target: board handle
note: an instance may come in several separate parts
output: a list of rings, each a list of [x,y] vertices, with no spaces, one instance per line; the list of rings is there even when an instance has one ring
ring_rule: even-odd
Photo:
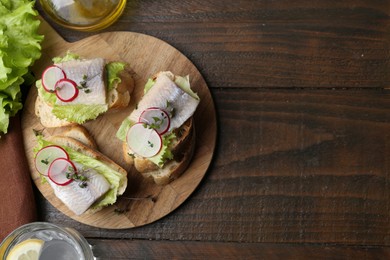
[[[70,44],[70,43],[63,39],[55,30],[42,16],[38,16],[38,20],[39,19],[41,23],[38,32],[39,34],[44,35],[44,40],[42,43],[42,49],[49,48],[50,48],[57,45],[57,46],[61,46],[65,45]]]
[[[66,50],[70,47],[71,43],[68,42],[59,35],[55,30],[43,17],[39,15],[38,18],[40,21],[40,25],[38,30],[38,34],[45,36],[41,44],[41,50],[42,54],[48,52],[52,49],[57,49],[61,47]],[[40,59],[37,60],[31,68],[35,75],[40,75],[44,69],[43,64],[47,64],[51,63],[52,57],[45,55],[41,55]]]

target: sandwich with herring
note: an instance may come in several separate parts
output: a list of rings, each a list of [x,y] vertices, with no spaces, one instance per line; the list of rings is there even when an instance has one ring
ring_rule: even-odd
[[[123,168],[101,153],[97,149],[96,144],[85,128],[81,126],[76,125],[58,135],[50,136],[46,138],[41,135],[37,135],[37,145],[35,148],[34,162],[36,171],[40,174],[41,178],[50,185],[54,193],[59,200],[76,215],[80,215],[88,211],[93,213],[103,208],[116,202],[118,196],[123,194],[127,186],[127,172]]]
[[[153,180],[157,184],[164,185],[179,177],[187,168],[191,160],[195,147],[195,128],[193,116],[200,101],[199,96],[191,89],[190,85],[189,76],[184,77],[175,75],[171,72],[167,71],[163,71],[158,73],[153,77],[148,80],[144,88],[144,95],[129,116],[124,119],[117,133],[117,137],[123,141],[123,154],[125,159],[129,164],[133,164],[136,170],[146,178]]]
[[[122,62],[109,62],[102,58],[86,59],[72,53],[68,53],[63,57],[58,57],[53,59],[53,64],[45,69],[40,80],[36,82],[38,93],[35,105],[35,113],[39,118],[42,125],[46,127],[59,127],[77,124],[82,124],[87,121],[95,119],[100,115],[112,108],[120,109],[128,106],[134,85],[132,77],[126,68],[126,64]]]

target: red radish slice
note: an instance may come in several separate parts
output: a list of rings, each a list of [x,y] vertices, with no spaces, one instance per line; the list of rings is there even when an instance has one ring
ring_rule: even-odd
[[[79,90],[77,87],[77,85],[74,81],[67,79],[60,79],[56,84],[56,94],[59,99],[64,102],[69,102],[73,100],[78,96]]]
[[[129,147],[133,152],[141,156],[146,158],[151,157],[157,154],[161,150],[162,144],[162,140],[160,135],[155,130],[150,128],[150,127],[143,123],[136,123],[130,128],[127,134],[126,140]]]
[[[161,135],[167,132],[170,126],[170,119],[168,114],[166,111],[159,108],[152,107],[147,109],[142,112],[140,118],[139,117],[139,122],[145,123],[152,127],[154,129]]]
[[[73,179],[68,179],[66,175],[66,173],[71,173],[69,174],[77,173],[77,169],[73,163],[69,160],[65,158],[56,158],[51,164],[48,171],[48,178],[56,184],[61,186],[65,186],[73,181]]]
[[[35,159],[35,166],[37,170],[41,175],[48,176],[48,170],[50,165],[55,159],[60,158],[64,158],[69,159],[69,157],[67,153],[64,149],[59,146],[55,145],[51,145],[43,148],[37,152]]]
[[[54,65],[52,66],[51,66],[46,69],[45,70],[42,75],[42,83],[43,87],[47,92],[51,92],[51,93],[55,92],[56,84],[59,80],[66,78],[66,75],[64,71],[60,68]]]

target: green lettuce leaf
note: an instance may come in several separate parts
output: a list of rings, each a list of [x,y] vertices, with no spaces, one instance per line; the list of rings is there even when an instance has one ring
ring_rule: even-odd
[[[81,164],[89,168],[95,169],[98,173],[103,175],[110,184],[111,188],[101,199],[92,206],[92,208],[98,208],[110,205],[116,202],[119,187],[120,187],[127,181],[127,177],[124,176],[120,173],[112,169],[100,161],[85,155],[74,150],[68,147],[63,147],[69,155],[70,160]],[[33,149],[36,154],[41,148],[54,144],[44,139],[42,136],[38,136],[37,139],[38,145]]]
[[[42,80],[41,79],[36,81],[36,86],[38,90],[39,96],[48,104],[52,106],[54,106],[56,102],[57,98],[55,94],[47,92],[43,87],[42,82]]]
[[[170,146],[172,142],[176,137],[176,135],[172,132],[162,135],[163,143],[161,150],[160,149],[159,153],[152,157],[148,158],[149,160],[160,167],[163,167],[166,162],[173,159],[173,156]]]
[[[107,64],[106,63],[107,78],[108,82],[107,89],[109,90],[113,89],[116,84],[120,84],[121,82],[120,74],[124,69],[126,64],[122,62],[111,62]]]
[[[20,90],[24,82],[24,76],[29,72],[29,68],[41,55],[41,43],[43,36],[38,34],[38,29],[40,22],[37,18],[38,13],[34,8],[35,1],[25,0],[0,0],[0,91],[1,97],[0,118],[0,133],[7,133],[9,122],[9,117],[15,115],[22,107]]]
[[[73,60],[77,60],[81,58],[80,57],[79,55],[68,51],[65,56],[61,57],[55,57],[51,60],[55,63],[59,63]]]
[[[55,105],[53,108],[52,112],[56,117],[60,119],[64,119],[70,122],[74,122],[78,124],[82,124],[86,122],[88,120],[97,118],[99,115],[107,111],[108,109],[108,105],[91,105],[75,104],[73,105]]]
[[[175,82],[181,89],[194,98],[199,100],[199,96],[194,92],[193,91],[190,86],[189,76],[187,75],[186,77],[178,76],[176,76],[175,81]]]
[[[0,93],[0,103],[2,104],[2,108],[4,109],[0,109],[0,125],[5,129],[2,129],[4,133],[8,128],[9,124],[9,111],[6,107],[6,104],[8,101],[6,96]]]
[[[144,87],[144,94],[145,94],[152,88],[155,83],[155,80],[151,79],[152,78],[149,78]]]
[[[128,118],[125,118],[122,122],[116,134],[116,137],[121,140],[121,141],[126,142],[126,136],[129,129],[129,128],[135,123]]]

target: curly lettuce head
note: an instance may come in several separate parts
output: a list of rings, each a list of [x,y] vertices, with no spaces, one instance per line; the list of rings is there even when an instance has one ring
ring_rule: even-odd
[[[29,68],[41,55],[41,42],[44,37],[38,34],[38,29],[40,22],[37,18],[38,13],[34,8],[35,1],[25,0],[0,0],[0,104],[0,133],[7,133],[9,122],[9,117],[13,116],[22,108],[21,95],[21,85],[25,82],[25,78],[29,72]]]

